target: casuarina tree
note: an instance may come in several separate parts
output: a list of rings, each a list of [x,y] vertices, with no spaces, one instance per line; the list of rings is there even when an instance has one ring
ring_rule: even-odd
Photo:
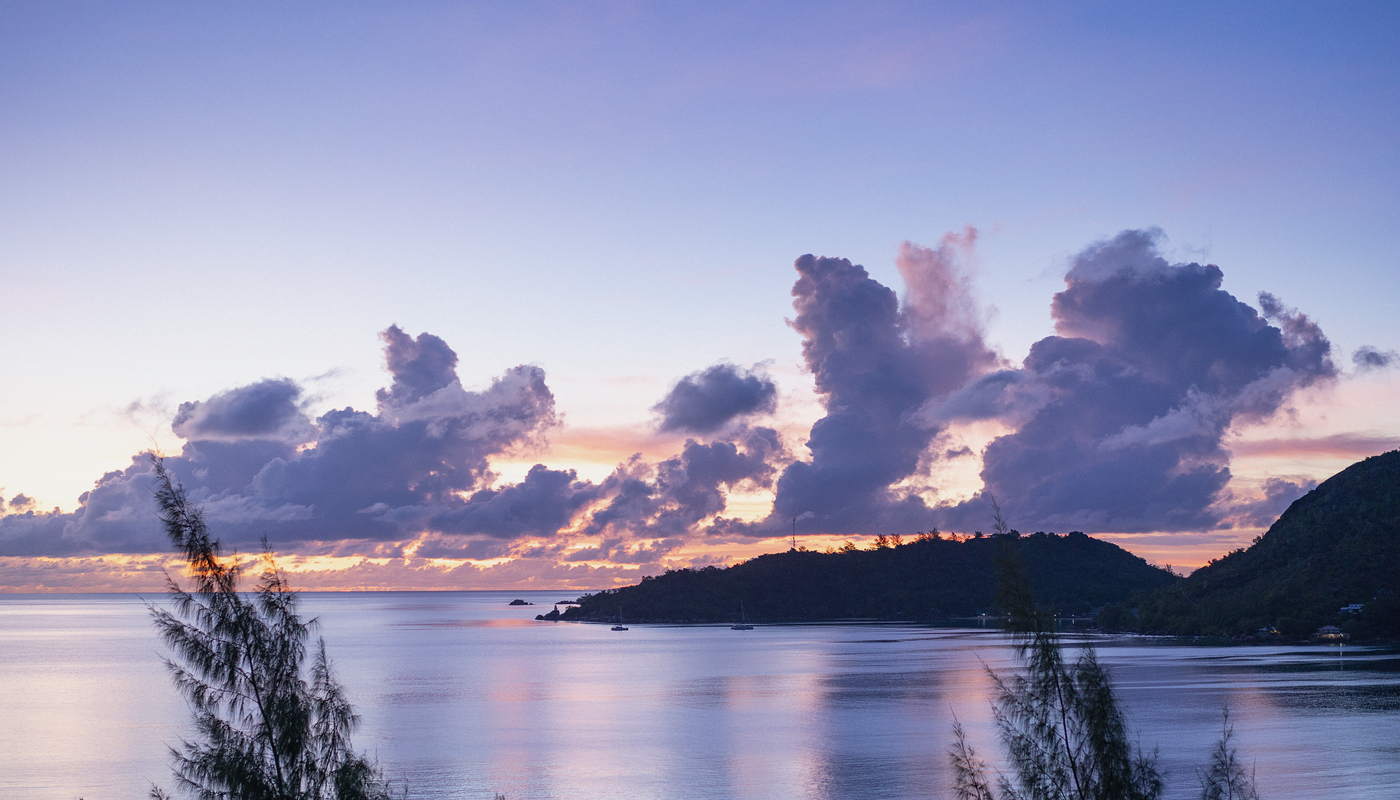
[[[1084,647],[1074,664],[1065,661],[1054,615],[1035,605],[1026,573],[1014,550],[1007,548],[1000,564],[999,604],[1007,615],[1007,628],[1013,639],[1022,670],[1007,676],[988,670],[996,688],[994,716],[1013,776],[994,773],[969,744],[960,723],[954,722],[954,745],[950,752],[956,796],[961,800],[1103,800],[1155,800],[1163,791],[1163,777],[1156,765],[1156,753],[1146,754],[1130,740],[1128,727],[1106,668],[1097,659],[1094,647]],[[1210,770],[1201,777],[1204,799],[1259,800],[1251,779],[1237,763],[1227,719],[1225,734],[1215,752]],[[1002,537],[1010,534],[996,508],[996,531]]]
[[[1260,800],[1260,796],[1255,786],[1253,769],[1246,771],[1231,743],[1233,736],[1233,727],[1229,721],[1229,715],[1227,709],[1223,716],[1222,736],[1213,752],[1209,767],[1203,771],[1198,770],[1202,800]]]
[[[1008,546],[1000,562],[999,604],[1008,616],[1007,627],[1012,636],[1023,671],[1006,677],[988,669],[996,688],[994,716],[1015,777],[995,776],[1003,800],[1156,800],[1164,785],[1153,756],[1145,755],[1132,744],[1108,674],[1091,648],[1085,648],[1075,664],[1065,663],[1053,614],[1034,605],[1028,576],[1015,552]],[[995,800],[990,771],[969,745],[960,724],[954,723],[955,744],[950,754],[955,777],[955,793],[963,800]],[[997,536],[1011,535],[993,499]]]
[[[1023,669],[1010,677],[990,672],[996,688],[994,715],[1015,778],[997,774],[995,781],[1002,800],[1153,800],[1161,794],[1162,778],[1155,765],[1155,755],[1145,755],[1132,744],[1108,674],[1091,648],[1085,648],[1075,664],[1065,662],[1052,615],[1034,606],[1023,569],[1008,557],[1004,570],[1001,603],[1009,615],[1009,625]],[[955,743],[951,753],[957,796],[964,800],[996,800],[989,769],[968,744],[960,724],[954,724]]]
[[[350,735],[359,722],[331,670],[323,639],[308,649],[308,640],[315,623],[297,613],[298,596],[265,549],[255,590],[249,596],[239,592],[243,563],[235,554],[225,554],[218,540],[211,538],[200,510],[192,506],[159,457],[153,457],[158,512],[173,546],[184,557],[192,585],[188,591],[167,575],[172,610],[151,607],[155,623],[174,656],[165,661],[176,685],[189,702],[198,736],[170,750],[178,788],[202,800],[380,800],[389,797],[387,784],[374,764],[352,750]],[[156,787],[151,797],[167,797]]]

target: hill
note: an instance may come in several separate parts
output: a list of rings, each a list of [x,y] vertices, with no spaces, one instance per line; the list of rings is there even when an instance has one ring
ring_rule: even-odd
[[[615,621],[621,609],[625,622],[721,622],[737,620],[742,603],[751,622],[791,622],[845,619],[930,620],[995,611],[996,561],[1005,546],[1017,551],[1026,565],[1036,598],[1061,612],[1082,613],[1138,592],[1175,583],[1181,579],[1114,545],[1077,532],[1062,536],[1044,533],[1023,536],[1015,532],[959,541],[926,534],[913,541],[869,549],[828,552],[796,550],[761,556],[731,567],[675,570],[644,579],[637,585],[586,595],[558,618],[566,620]]]
[[[1303,638],[1322,625],[1334,624],[1360,638],[1400,636],[1400,451],[1393,451],[1353,464],[1293,503],[1257,542],[1245,550],[1238,550],[1202,568],[1177,585],[1106,612],[1103,621],[1117,627],[1164,633],[1240,636],[1275,627],[1286,638]],[[1343,613],[1339,609],[1350,604],[1364,604],[1361,613]]]

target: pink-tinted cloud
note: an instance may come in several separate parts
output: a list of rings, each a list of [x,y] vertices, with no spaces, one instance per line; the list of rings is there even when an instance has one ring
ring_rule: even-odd
[[[1343,433],[1319,437],[1294,437],[1236,441],[1228,446],[1234,454],[1241,456],[1274,456],[1293,457],[1322,455],[1356,460],[1400,448],[1400,437],[1377,434],[1355,433]]]
[[[803,354],[827,413],[813,426],[806,444],[813,457],[790,464],[778,480],[773,515],[762,531],[783,527],[790,518],[808,519],[815,532],[863,532],[871,528],[916,530],[932,524],[933,515],[920,497],[895,493],[893,486],[915,473],[938,430],[917,419],[920,408],[955,391],[1001,362],[985,342],[963,263],[976,239],[970,228],[961,235],[948,236],[936,250],[907,244],[900,250],[899,266],[909,289],[902,307],[893,291],[871,278],[864,268],[844,259],[803,256],[795,264],[799,277],[792,291],[797,314],[790,324],[803,338]]]
[[[539,448],[556,425],[553,396],[539,367],[510,368],[482,392],[466,391],[456,375],[457,356],[443,340],[428,333],[412,337],[394,325],[382,333],[391,385],[378,392],[376,412],[334,408],[313,420],[304,414],[300,387],[288,380],[262,381],[181,405],[172,428],[187,441],[179,454],[164,459],[227,546],[246,552],[264,538],[280,553],[397,556],[413,551],[420,557],[483,560],[526,557],[541,547],[563,561],[569,542],[579,537],[612,542],[598,561],[654,563],[723,515],[728,492],[766,488],[785,450],[774,430],[743,425],[742,417],[772,411],[776,390],[767,378],[721,365],[683,379],[662,404],[679,428],[725,434],[709,441],[648,436],[654,449],[658,441],[671,444],[667,458],[627,455],[600,483],[580,478],[575,470],[536,464],[517,482],[498,481],[491,464]],[[71,513],[42,513],[17,500],[0,519],[0,555],[54,557],[109,553],[152,554],[166,550],[154,512],[150,458],[140,453],[126,470],[106,474]]]
[[[1053,305],[1057,334],[1036,343],[1020,367],[1010,366],[988,342],[969,273],[978,234],[969,228],[927,248],[905,242],[896,259],[904,284],[903,298],[845,258],[798,258],[791,320],[822,407],[802,452],[783,440],[776,385],[766,372],[720,363],[680,377],[654,408],[658,416],[629,428],[573,430],[561,425],[543,369],[524,365],[506,370],[482,391],[467,391],[457,375],[457,355],[443,339],[390,327],[382,334],[389,385],[376,393],[374,410],[332,409],[312,419],[300,385],[284,378],[259,381],[180,405],[171,427],[185,445],[166,460],[220,537],[241,552],[257,551],[260,538],[289,558],[351,559],[305,573],[311,586],[462,588],[538,579],[560,587],[632,576],[782,541],[796,519],[803,539],[987,528],[990,510],[985,496],[937,506],[923,488],[978,458],[951,427],[987,426],[980,477],[1016,528],[1115,534],[1181,532],[1183,545],[1216,529],[1260,527],[1311,486],[1311,477],[1277,474],[1231,484],[1231,457],[1294,455],[1364,456],[1400,445],[1392,436],[1342,433],[1324,437],[1226,440],[1244,427],[1268,421],[1303,387],[1328,385],[1338,374],[1319,325],[1265,292],[1256,309],[1221,290],[1223,272],[1213,265],[1167,263],[1157,252],[1158,231],[1127,231],[1077,256]],[[2,505],[0,548],[8,586],[134,586],[151,579],[167,548],[154,516],[148,456],[101,477],[74,512],[41,512],[21,493]],[[526,453],[544,455],[546,463],[520,461]],[[106,576],[83,584],[84,568]]]

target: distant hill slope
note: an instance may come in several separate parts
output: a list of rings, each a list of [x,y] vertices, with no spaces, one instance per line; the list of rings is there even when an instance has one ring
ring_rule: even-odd
[[[1353,464],[1293,503],[1252,547],[1234,552],[1198,570],[1180,584],[1135,603],[1136,622],[1122,615],[1116,621],[1141,630],[1184,634],[1241,635],[1276,626],[1285,637],[1300,638],[1325,624],[1336,624],[1358,635],[1400,636],[1400,451],[1393,451]],[[1361,614],[1339,614],[1340,607],[1355,603],[1366,604]]]
[[[626,622],[720,622],[737,620],[742,603],[751,622],[788,622],[862,618],[923,620],[995,611],[996,559],[1004,544],[1016,549],[1025,563],[1038,601],[1062,611],[1083,613],[1136,592],[1175,583],[1179,578],[1114,545],[1076,532],[1062,536],[1047,534],[994,536],[958,541],[928,537],[895,546],[830,553],[801,550],[760,556],[732,567],[677,570],[645,579],[639,584],[581,597],[579,606],[565,610],[562,620],[616,621],[620,609]]]

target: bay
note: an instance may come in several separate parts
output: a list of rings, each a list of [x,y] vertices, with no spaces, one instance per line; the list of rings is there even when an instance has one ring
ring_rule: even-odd
[[[412,798],[590,799],[597,798],[905,798],[950,796],[947,754],[955,714],[982,755],[995,761],[1000,752],[991,719],[988,668],[1007,671],[1014,663],[1006,640],[998,631],[887,624],[757,626],[750,632],[723,627],[631,625],[625,633],[600,625],[537,622],[532,618],[571,594],[556,592],[436,592],[428,593],[306,593],[302,608],[319,622],[335,667],[363,719],[356,740]],[[1243,760],[1254,764],[1264,798],[1400,798],[1400,655],[1394,648],[1316,645],[1190,646],[1148,639],[1100,637],[1092,641],[1112,671],[1131,724],[1144,747],[1158,747],[1172,799],[1198,796],[1194,767],[1204,765],[1220,733],[1221,709],[1228,706]],[[166,747],[191,734],[187,712],[161,664],[164,654],[142,599],[132,595],[0,595],[0,797],[49,799],[144,797],[152,784],[171,787]],[[536,605],[509,606],[517,596]]]

